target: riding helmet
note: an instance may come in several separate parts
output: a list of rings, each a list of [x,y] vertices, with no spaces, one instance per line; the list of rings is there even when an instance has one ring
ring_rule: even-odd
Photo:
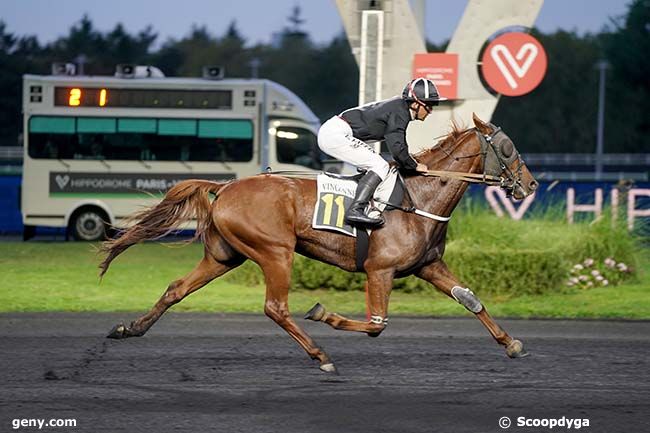
[[[431,106],[438,105],[439,101],[447,100],[448,99],[440,96],[437,88],[433,82],[424,78],[416,78],[407,84],[404,89],[402,95],[402,99],[408,102],[416,102],[423,105],[427,105]]]

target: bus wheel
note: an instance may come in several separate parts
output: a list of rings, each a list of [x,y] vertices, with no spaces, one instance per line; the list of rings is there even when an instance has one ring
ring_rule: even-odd
[[[106,235],[106,218],[103,212],[93,209],[81,209],[72,219],[70,227],[73,235],[76,240],[85,241],[97,241],[105,239]]]

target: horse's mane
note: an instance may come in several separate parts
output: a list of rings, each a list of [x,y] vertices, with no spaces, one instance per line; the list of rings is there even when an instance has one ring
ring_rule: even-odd
[[[464,139],[470,134],[468,133],[475,131],[475,128],[461,128],[453,119],[450,132],[444,136],[438,141],[432,147],[424,149],[413,155],[417,159],[428,154],[429,153],[438,151],[441,148],[448,144],[454,143]]]

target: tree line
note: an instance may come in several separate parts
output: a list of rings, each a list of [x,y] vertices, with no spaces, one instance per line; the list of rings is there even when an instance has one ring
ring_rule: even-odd
[[[202,26],[194,26],[184,38],[170,38],[154,49],[158,36],[152,26],[131,34],[120,24],[108,32],[100,32],[86,15],[71,27],[67,35],[42,45],[34,35],[16,35],[7,31],[6,23],[0,22],[0,145],[17,146],[22,130],[22,74],[49,74],[52,62],[72,62],[83,68],[83,73],[91,75],[112,75],[118,63],[150,64],[158,67],[168,76],[198,76],[203,65],[223,65],[229,77],[261,77],[281,83],[299,95],[322,120],[356,104],[358,95],[358,69],[345,35],[341,34],[324,44],[315,44],[306,30],[298,6],[289,15],[287,26],[277,32],[272,42],[249,45],[234,21],[218,36]],[[593,153],[595,149],[599,75],[595,65],[602,60],[607,61],[605,124],[605,151],[612,153],[650,152],[648,136],[650,131],[650,3],[646,0],[633,0],[624,16],[615,18],[599,33],[580,35],[573,31],[562,31],[546,34],[533,29],[532,34],[540,40],[548,55],[548,69],[544,81],[532,92],[521,97],[502,96],[493,117],[493,122],[503,126],[523,152]],[[443,51],[446,46],[427,43],[428,51]]]

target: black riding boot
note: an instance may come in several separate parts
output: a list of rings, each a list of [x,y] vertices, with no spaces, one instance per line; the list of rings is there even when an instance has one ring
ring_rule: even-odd
[[[345,222],[352,225],[357,225],[378,226],[383,225],[384,219],[382,215],[378,218],[372,218],[365,214],[365,210],[373,196],[375,190],[382,180],[377,174],[369,170],[358,182],[358,185],[354,201],[346,213]]]

